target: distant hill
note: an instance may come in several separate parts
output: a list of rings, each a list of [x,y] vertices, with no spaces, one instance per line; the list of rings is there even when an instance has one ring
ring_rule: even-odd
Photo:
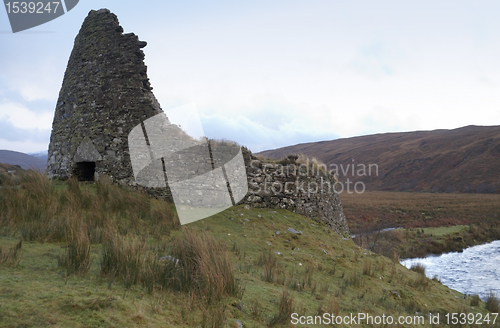
[[[261,152],[257,155],[273,159],[281,159],[290,154],[303,154],[310,158],[314,157],[328,165],[329,171],[336,168],[341,181],[362,181],[368,190],[461,192],[500,193],[500,126],[468,126],[459,129],[377,134],[365,136],[302,144]],[[368,176],[368,164],[378,164],[378,176],[375,171],[376,166],[372,166],[372,175]],[[362,164],[366,166],[366,176],[358,176],[363,173]],[[354,162],[354,176],[351,168]]]
[[[47,161],[48,157],[48,151],[46,150],[47,151],[43,151],[35,153],[28,153],[28,155],[35,156],[33,157],[39,158],[45,161]]]
[[[4,163],[12,165],[18,165],[24,169],[35,169],[44,172],[46,168],[47,161],[36,157],[19,152],[7,150],[0,150],[0,163]]]

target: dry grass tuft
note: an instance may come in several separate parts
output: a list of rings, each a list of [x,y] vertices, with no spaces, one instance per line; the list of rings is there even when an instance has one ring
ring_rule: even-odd
[[[225,245],[215,240],[212,236],[205,233],[199,233],[185,228],[183,233],[173,240],[169,255],[160,258],[159,253],[146,249],[146,239],[132,236],[122,237],[116,233],[106,236],[103,242],[103,247],[101,265],[101,274],[109,277],[109,286],[113,283],[116,278],[121,279],[127,289],[136,284],[141,283],[150,294],[156,289],[168,289],[194,295],[200,300],[207,304],[213,304],[219,302],[223,297],[228,296],[242,297],[244,289],[235,279],[234,270]]]
[[[80,222],[79,224],[68,222],[68,245],[65,253],[60,255],[58,261],[59,266],[66,268],[66,275],[75,273],[80,274],[84,274],[88,272],[90,267],[90,241],[86,226],[84,223]]]
[[[4,249],[0,246],[0,265],[3,264],[10,266],[15,266],[19,264],[21,257],[22,240],[21,240],[15,245],[17,246],[12,247],[8,250]]]
[[[277,262],[276,258],[274,254],[271,250],[263,250],[259,257],[257,261],[257,265],[262,266],[263,266],[263,273],[261,277],[263,281],[270,282],[274,282],[275,276],[275,272],[277,268]]]
[[[231,262],[225,245],[216,241],[214,237],[205,233],[198,233],[192,230],[185,229],[182,235],[174,240],[172,246],[171,255],[174,261],[170,261],[166,271],[167,276],[163,278],[163,284],[176,290],[197,292],[208,304],[221,300],[223,296],[232,296],[241,297],[244,289],[236,281],[234,274],[234,269]]]
[[[374,270],[372,268],[372,262],[370,260],[366,259],[365,259],[363,263],[363,275],[372,276],[374,276]]]
[[[120,278],[123,282],[127,290],[138,283],[144,266],[144,261],[145,241],[133,236],[127,236],[127,238],[123,238],[117,234],[108,234],[103,242],[103,246],[101,264],[101,274],[106,275],[110,278],[109,285],[110,286],[116,278]]]
[[[422,275],[425,275],[425,271],[426,269],[424,265],[420,263],[415,263],[417,264],[413,264],[410,268],[410,270],[414,271]]]
[[[203,309],[203,312],[201,326],[203,328],[218,328],[223,327],[227,320],[226,309],[227,308],[226,304],[217,304],[217,305],[207,309]]]
[[[470,305],[473,306],[478,306],[480,301],[480,299],[478,295],[473,295],[471,296]]]
[[[279,324],[285,324],[289,322],[292,314],[294,311],[294,302],[293,297],[288,290],[284,289],[281,295],[279,302],[279,307],[278,314],[273,317],[270,322],[269,326],[271,327],[275,326]]]
[[[500,300],[491,290],[485,302],[485,308],[492,313],[499,313],[500,311]]]
[[[425,272],[425,266],[419,263],[418,263],[411,266],[410,270],[417,272],[418,274],[417,278],[409,284],[415,288],[419,288],[423,290],[429,289],[430,285],[430,280],[426,277]]]
[[[292,154],[281,160],[277,161],[277,164],[288,166],[290,170],[300,172],[300,174],[306,174],[310,176],[317,176],[321,175],[326,176],[328,175],[328,168],[326,164],[316,158],[312,158],[307,156],[303,154]]]
[[[151,199],[147,194],[138,192],[133,193],[113,184],[108,177],[102,176],[95,184],[95,194],[91,192],[94,186],[88,185],[82,185],[75,179],[68,179],[67,188],[62,185],[58,185],[40,173],[28,171],[22,178],[19,186],[8,186],[0,188],[0,227],[13,233],[19,232],[24,240],[31,241],[50,242],[67,241],[68,235],[68,228],[67,221],[77,218],[85,223],[92,243],[100,243],[104,234],[113,226],[123,235],[130,233],[140,235],[147,233],[158,238],[169,235],[171,231],[179,228],[178,220],[172,204]]]

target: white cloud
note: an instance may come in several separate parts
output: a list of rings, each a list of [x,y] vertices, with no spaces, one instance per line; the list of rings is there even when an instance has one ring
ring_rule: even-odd
[[[25,100],[29,102],[39,100],[54,100],[54,93],[52,88],[48,87],[43,83],[24,83],[18,87],[21,94]]]
[[[44,111],[40,112],[36,112],[29,109],[23,105],[18,103],[8,102],[0,104],[0,120],[6,121],[10,123],[14,126],[21,129],[51,129],[53,118],[53,113]]]
[[[12,150],[27,153],[32,153],[47,150],[48,148],[48,141],[46,142],[42,141],[38,142],[30,141],[11,141],[0,138],[0,149],[5,150]]]
[[[218,114],[204,115],[200,116],[206,135],[210,138],[217,138],[233,140],[250,149],[255,152],[270,149],[277,148],[299,143],[310,142],[334,139],[338,137],[333,130],[321,129],[310,129],[307,124],[306,120],[295,119],[276,128],[272,128],[263,124],[264,120],[252,120],[245,116],[240,115],[229,117]]]

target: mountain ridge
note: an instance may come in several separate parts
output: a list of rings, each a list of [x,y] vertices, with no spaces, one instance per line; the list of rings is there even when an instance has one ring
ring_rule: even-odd
[[[15,151],[7,150],[0,150],[0,163],[10,164],[11,165],[18,165],[24,169],[34,169],[38,171],[44,172],[46,167],[47,162],[44,160],[24,153]]]
[[[352,183],[362,182],[367,190],[403,191],[465,192],[500,193],[500,179],[496,168],[500,167],[500,126],[470,126],[449,130],[443,129],[424,131],[385,133],[300,144],[261,152],[256,155],[277,160],[285,157],[290,154],[302,154],[310,158],[314,157],[326,164],[329,169],[334,165],[356,165],[372,163],[378,165],[378,176],[368,176],[346,175],[339,173],[341,182],[346,183],[348,178]]]

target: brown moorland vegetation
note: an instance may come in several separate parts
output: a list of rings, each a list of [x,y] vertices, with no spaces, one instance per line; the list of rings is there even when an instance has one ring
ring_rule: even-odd
[[[340,181],[361,181],[365,183],[367,190],[406,191],[468,192],[487,193],[500,193],[500,176],[497,171],[500,166],[500,126],[469,126],[452,130],[440,130],[397,133],[387,133],[300,144],[261,152],[256,155],[273,159],[282,159],[291,154],[302,154],[310,158],[316,158],[329,166],[336,163],[339,167]],[[377,175],[357,177],[357,172],[352,176],[351,166],[353,162],[357,171],[358,164],[377,164],[379,171]],[[340,164],[345,169],[347,176],[342,175]]]
[[[341,194],[344,211],[356,243],[375,252],[388,256],[395,252],[402,257],[420,257],[431,253],[436,254],[452,251],[458,251],[470,246],[494,240],[500,239],[500,195],[494,194],[456,194],[434,193],[386,192],[378,192]],[[389,228],[403,228],[398,230],[382,231]]]

